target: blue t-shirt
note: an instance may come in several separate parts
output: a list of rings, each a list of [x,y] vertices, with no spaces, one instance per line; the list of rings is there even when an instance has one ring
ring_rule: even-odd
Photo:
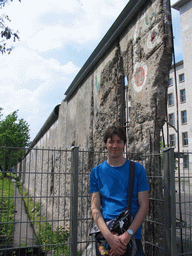
[[[124,210],[127,208],[128,198],[129,171],[130,169],[130,161],[127,159],[124,165],[117,167],[113,167],[109,165],[106,161],[97,166],[92,169],[90,176],[90,192],[93,193],[99,191],[101,196],[101,212],[105,221],[111,220],[120,214]],[[149,190],[146,174],[144,167],[140,164],[136,162],[135,165],[135,176],[133,193],[132,202],[132,211],[134,217],[139,209],[138,198],[138,192],[145,191]],[[141,226],[135,234],[135,239],[141,239]]]

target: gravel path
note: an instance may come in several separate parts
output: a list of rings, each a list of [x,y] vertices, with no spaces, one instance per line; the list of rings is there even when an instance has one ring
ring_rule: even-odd
[[[15,185],[15,190],[14,194],[15,200],[15,228],[13,234],[13,246],[14,248],[23,246],[24,247],[29,247],[35,245],[35,237],[34,232],[31,226],[30,226],[28,217],[25,211],[25,209],[23,201],[19,192],[18,188]]]

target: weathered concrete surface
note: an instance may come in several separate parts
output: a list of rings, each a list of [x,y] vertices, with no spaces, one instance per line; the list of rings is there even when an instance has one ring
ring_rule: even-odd
[[[103,132],[108,125],[114,124],[125,125],[125,120],[124,79],[126,75],[128,82],[128,92],[131,97],[131,114],[130,123],[128,129],[128,150],[140,153],[145,152],[159,152],[159,133],[164,121],[166,114],[166,98],[168,83],[168,76],[172,58],[172,51],[171,26],[169,8],[169,1],[151,1],[135,18],[122,34],[113,46],[108,51],[90,73],[79,86],[74,93],[68,100],[61,103],[58,120],[36,146],[43,147],[69,148],[72,146],[77,146],[85,150],[95,149],[100,150],[102,147],[102,140]]]
[[[131,113],[128,137],[128,145],[129,151],[133,152],[142,153],[159,152],[159,138],[160,130],[164,122],[166,114],[166,98],[168,83],[168,77],[172,56],[171,48],[170,27],[169,18],[162,7],[163,3],[162,1],[153,1],[151,7],[143,11],[143,15],[138,15],[139,18],[136,23],[133,40],[128,45],[127,54],[124,53],[124,66],[125,74],[127,77],[129,82],[128,86],[131,99]],[[131,58],[127,58],[127,56],[131,56]]]
[[[107,126],[114,124],[124,126],[124,110],[125,106],[124,87],[124,79],[123,60],[121,55],[120,50],[119,44],[117,44],[114,49],[114,55],[111,61],[106,64],[101,74],[100,87],[99,91],[100,99],[99,106],[96,105],[93,109],[94,114],[92,115],[93,123],[93,131],[92,135],[93,137],[93,148],[102,151],[103,149],[103,134]],[[97,107],[100,110],[96,112]]]

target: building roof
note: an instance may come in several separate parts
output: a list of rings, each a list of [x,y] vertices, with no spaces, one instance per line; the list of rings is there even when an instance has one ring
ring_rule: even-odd
[[[171,69],[174,68],[175,65],[177,67],[183,65],[184,63],[182,59],[181,61],[180,61],[176,63],[174,64],[176,65],[172,64]]]
[[[78,73],[65,93],[66,97],[65,96],[65,101],[67,101],[73,94],[77,89],[79,87],[80,87],[83,81],[92,70],[93,68],[99,61],[102,57],[104,53],[106,53],[118,38],[121,34],[135,17],[135,16],[141,8],[148,3],[148,0],[130,0],[118,17],[106,34],[95,49],[84,65]]]
[[[177,9],[175,10],[180,10],[180,8],[184,6],[186,4],[192,0],[180,0],[178,1],[174,4],[173,3],[172,8]]]

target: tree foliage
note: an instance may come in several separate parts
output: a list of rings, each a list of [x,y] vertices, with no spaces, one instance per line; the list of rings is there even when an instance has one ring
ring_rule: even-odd
[[[4,147],[0,149],[0,162],[1,168],[2,168],[6,171],[8,170],[16,164],[19,159],[20,158],[21,158],[25,151],[24,147],[27,147],[29,144],[30,135],[29,134],[29,126],[27,122],[22,119],[18,119],[17,112],[18,111],[14,111],[13,113],[8,115],[4,120],[0,120],[0,147]],[[0,115],[2,109],[0,107]]]
[[[8,40],[12,39],[14,43],[18,38],[19,40],[18,32],[14,32],[11,28],[8,27],[6,23],[7,21],[9,22],[11,21],[7,15],[1,15],[0,18],[0,28],[1,38],[2,38],[0,42],[0,51],[2,54],[7,52],[8,54],[12,51],[13,47],[7,47],[7,40]],[[6,1],[7,0],[0,0],[0,5],[1,9],[3,4],[4,7]],[[12,1],[14,0],[10,0]],[[18,0],[20,1],[22,0]]]

